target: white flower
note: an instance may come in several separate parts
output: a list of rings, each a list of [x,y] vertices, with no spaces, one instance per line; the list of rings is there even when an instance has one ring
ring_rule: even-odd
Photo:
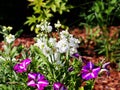
[[[37,23],[36,28],[40,28],[42,26],[38,24]]]
[[[56,47],[58,51],[58,52],[63,53],[67,52],[69,49],[69,45],[67,39],[61,39],[61,40],[57,42]]]
[[[69,43],[70,47],[78,48],[79,46],[77,45],[81,42],[80,41],[72,36],[69,38]]]
[[[46,32],[48,33],[52,31],[52,27],[49,22],[45,21],[41,22],[41,23],[36,25],[36,28],[40,28],[41,31]]]
[[[46,30],[48,33],[52,31],[52,26],[47,26]]]
[[[6,39],[7,43],[10,43],[14,41],[15,40],[15,36],[11,34],[10,33],[7,37],[6,35]]]
[[[76,48],[70,48],[70,56],[74,55],[73,54],[78,52]]]
[[[55,46],[56,42],[56,38],[49,38],[49,45],[51,46]]]
[[[60,28],[61,26],[61,24],[59,20],[58,19],[57,23],[54,24],[55,28]]]
[[[44,48],[42,50],[44,55],[49,55],[53,53],[51,49],[51,48],[46,45],[44,45]]]
[[[7,28],[9,31],[13,29],[13,27],[9,26]]]
[[[60,32],[60,37],[61,39],[66,38],[68,38],[70,34],[69,33],[66,29],[65,31]]]
[[[44,25],[43,25],[39,28],[41,28],[41,31],[45,31],[45,29],[46,29]]]
[[[45,44],[41,41],[43,40],[38,39],[37,41],[38,42],[33,45],[40,47],[38,48],[43,49],[44,45]]]
[[[44,55],[48,55],[53,54],[54,50],[53,51],[54,45],[56,41],[54,38],[50,38],[48,41],[47,38],[43,36],[44,37],[37,38],[37,41],[34,45],[39,47],[42,51]]]

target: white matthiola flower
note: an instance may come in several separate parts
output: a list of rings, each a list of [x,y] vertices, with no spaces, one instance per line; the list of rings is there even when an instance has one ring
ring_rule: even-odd
[[[50,47],[47,46],[47,44],[45,44],[43,49],[42,50],[44,54],[45,55],[49,55],[53,53]]]
[[[37,42],[33,45],[40,47],[38,48],[43,49],[45,44],[43,41],[43,38],[39,38],[39,40],[37,37]]]
[[[52,43],[50,47],[50,44],[48,43],[52,42],[52,38],[51,37],[50,42],[43,36],[44,37],[40,37],[38,40],[37,38],[37,43],[34,44],[34,45],[39,47],[42,51],[44,55],[54,54],[53,53],[53,51],[51,47],[52,45],[55,45],[53,44]]]
[[[56,38],[49,38],[49,45],[53,47],[55,46],[56,42]]]
[[[56,24],[54,24],[55,28],[57,28],[61,27],[61,24],[59,20],[58,20]]]
[[[39,28],[41,28],[41,31],[45,31],[45,26],[43,25]]]
[[[9,26],[7,28],[10,32],[13,28],[14,27]]]
[[[71,47],[78,48],[79,46],[77,45],[81,42],[80,41],[72,36],[70,36],[69,41],[70,48]]]
[[[40,28],[41,26],[42,25],[38,24],[37,23],[36,28]]]
[[[60,32],[60,37],[61,39],[66,38],[68,38],[70,34],[69,33],[66,29],[65,31]]]
[[[58,50],[58,52],[63,53],[67,52],[69,49],[69,45],[67,39],[61,39],[61,40],[57,42],[56,47]]]
[[[73,54],[78,52],[76,48],[70,48],[70,56],[74,55]]]
[[[11,34],[10,33],[7,37],[6,35],[6,41],[9,43],[13,42],[15,40],[15,36]]]
[[[36,27],[36,28],[40,28],[41,31],[46,32],[48,33],[52,31],[52,26],[49,25],[51,24],[46,21],[42,21],[44,22],[41,22],[41,24],[37,24]]]
[[[47,31],[48,33],[52,31],[52,26],[47,26]]]
[[[7,29],[7,27],[5,26],[3,26],[2,30],[4,33]]]

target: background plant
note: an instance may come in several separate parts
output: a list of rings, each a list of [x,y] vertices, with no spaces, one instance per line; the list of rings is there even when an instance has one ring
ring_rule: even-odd
[[[21,45],[20,47],[12,46],[14,45],[14,41],[17,37],[18,36],[19,36],[22,31],[23,30],[21,30],[14,35],[11,34],[12,27],[8,26],[9,27],[3,26],[0,27],[0,32],[3,36],[4,40],[2,41],[4,41],[3,50],[0,50],[0,68],[1,66],[0,71],[0,87],[2,90],[6,90],[6,89],[10,90],[12,89],[16,89],[16,87],[19,87],[18,90],[22,89],[21,85],[23,84],[22,82],[20,83],[18,82],[22,80],[19,78],[18,77],[14,71],[13,70],[13,66],[16,61],[16,56],[18,56],[21,51]]]
[[[94,45],[94,50],[98,56],[100,55],[105,56],[106,60],[105,58],[106,61],[111,61],[111,63],[117,63],[115,64],[119,65],[119,58],[120,60],[119,54],[120,50],[119,49],[120,42],[119,37],[120,32],[119,28],[115,27],[111,27],[109,28],[103,27],[103,28],[102,30],[99,26],[92,28],[89,26],[85,27],[86,29],[86,36],[87,34],[86,40],[87,38],[86,42],[92,42]]]
[[[44,75],[44,79],[43,78],[41,79],[47,82],[47,86],[45,86],[45,89],[51,90],[55,87],[54,85],[58,83],[59,85],[59,83],[63,86],[56,87],[58,90],[61,88],[67,88],[70,90],[76,90],[83,89],[83,90],[87,88],[92,89],[94,84],[94,80],[98,75],[100,71],[101,69],[102,71],[101,65],[96,67],[92,62],[87,62],[85,63],[85,61],[81,59],[81,57],[76,49],[80,46],[78,44],[80,43],[79,39],[73,38],[75,37],[66,30],[60,31],[58,31],[59,35],[59,39],[57,40],[53,37],[51,33],[49,32],[53,31],[48,29],[51,27],[48,22],[43,23],[45,24],[40,25],[41,31],[35,38],[35,44],[33,45],[29,48],[19,46],[15,47],[13,45],[14,40],[15,40],[13,36],[8,39],[12,42],[10,42],[5,38],[8,36],[4,37],[5,43],[3,51],[0,52],[0,65],[1,67],[0,72],[1,70],[0,76],[1,80],[0,82],[0,86],[3,90],[10,89],[15,89],[19,90],[24,89],[26,90],[41,89],[43,83],[37,83],[41,81],[40,77],[36,78],[36,75]],[[88,83],[84,86],[80,85],[84,82]],[[17,58],[15,57],[21,53],[21,57]],[[38,85],[42,85],[40,87],[36,86]],[[9,36],[10,33],[6,34]],[[83,63],[86,64],[87,65],[83,65]],[[59,25],[56,26],[60,26],[60,22]],[[9,51],[9,47],[10,45],[10,49]],[[103,69],[107,70],[106,68]],[[4,31],[5,30],[1,31],[4,32]],[[48,84],[49,81],[49,86]]]
[[[31,26],[31,30],[33,31],[33,30],[37,31],[34,29],[37,23],[39,23],[44,20],[50,20],[51,18],[52,17],[53,17],[55,13],[59,13],[61,16],[63,13],[64,12],[69,12],[70,8],[72,8],[72,6],[71,5],[67,5],[68,0],[45,0],[47,1],[39,0],[33,0],[35,1],[29,0],[30,2],[29,7],[30,5],[33,9],[33,13],[31,17],[27,17],[27,21],[24,23],[27,24],[30,26]]]
[[[120,1],[118,0],[109,0],[105,1],[101,0],[96,0],[92,2],[87,2],[90,3],[91,7],[87,10],[89,12],[83,12],[80,16],[84,18],[86,22],[85,21],[84,25],[86,29],[86,32],[88,36],[87,38],[89,42],[90,40],[96,44],[96,48],[95,48],[97,52],[100,55],[101,54],[105,56],[106,58],[106,60],[110,60],[112,62],[116,62],[119,57],[118,58],[119,54],[120,53],[116,53],[115,51],[119,52],[118,46],[119,42],[119,30],[118,28],[116,32],[116,28],[113,29],[115,29],[114,33],[112,31],[114,30],[110,30],[109,26],[114,25],[114,24],[117,25],[117,23],[115,21],[116,18],[120,18],[120,12],[119,14],[120,8],[119,9]],[[112,32],[113,34],[115,35],[111,36]]]
[[[92,26],[96,26],[99,25],[101,27],[105,25],[110,26],[108,25],[113,25],[113,22],[116,22],[114,21],[116,18],[120,18],[120,12],[119,14],[120,8],[119,9],[120,3],[120,1],[118,0],[105,0],[107,1],[99,0],[94,0],[96,1],[92,2],[92,6],[87,10],[89,12],[84,12],[81,14],[79,15],[81,16],[85,19],[86,23]],[[90,3],[89,1],[88,3]]]

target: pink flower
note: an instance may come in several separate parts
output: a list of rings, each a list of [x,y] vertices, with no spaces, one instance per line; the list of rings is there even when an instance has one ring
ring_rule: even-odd
[[[45,90],[43,89],[49,85],[49,82],[45,79],[44,75],[43,75],[39,73],[29,73],[28,76],[28,81],[27,85],[33,87],[38,89],[36,90]]]
[[[100,67],[96,67],[92,62],[88,62],[85,66],[82,67],[82,72],[81,70],[82,78],[82,79],[89,80],[97,77],[99,72],[100,72]]]
[[[59,82],[55,82],[53,85],[53,90],[67,90],[67,89],[64,84],[63,84]]]
[[[27,71],[27,68],[31,61],[30,59],[27,59],[23,60],[19,63],[14,66],[14,71],[16,71],[18,73],[22,73]]]

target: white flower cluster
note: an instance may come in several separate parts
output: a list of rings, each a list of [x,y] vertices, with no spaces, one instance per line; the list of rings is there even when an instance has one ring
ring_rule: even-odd
[[[3,32],[10,31],[14,28],[10,26],[7,26],[9,27],[4,26],[3,26],[2,30]]]
[[[80,42],[78,39],[74,38],[72,34],[70,34],[67,30],[65,31],[60,32],[60,39],[57,43],[56,45],[57,51],[61,53],[65,53],[69,51],[70,51],[70,55],[75,54],[73,53],[77,53],[77,48],[80,46],[78,45]]]
[[[61,24],[59,20],[58,19],[57,23],[54,24],[55,28],[60,28],[61,26]]]
[[[41,23],[36,25],[36,28],[38,28],[43,32],[44,32],[48,33],[52,31],[52,27],[49,22],[45,21],[41,22]]]
[[[56,52],[56,47],[55,47],[57,40],[56,42],[56,38],[50,38],[48,39],[43,36],[44,37],[37,38],[37,41],[34,45],[39,47],[43,54],[48,57],[49,62],[52,62],[50,63],[55,62],[59,64],[60,64],[59,60],[60,62],[60,54]]]
[[[63,66],[63,63],[60,59],[60,57],[61,53],[65,53],[69,52],[70,56],[71,55],[78,52],[77,49],[79,47],[78,43],[79,45],[80,41],[78,39],[74,38],[72,34],[71,34],[66,30],[67,31],[62,31],[59,33],[60,37],[60,40],[58,41],[57,42],[56,38],[54,38],[47,36],[48,35],[44,33],[40,33],[39,37],[37,37],[35,45],[39,47],[44,55],[48,57],[49,62],[55,62],[59,65]],[[39,27],[44,31],[46,31],[44,30],[48,31],[48,28],[49,24],[46,24]],[[51,32],[51,29],[50,30]]]
[[[6,36],[6,42],[9,43],[13,42],[15,40],[15,36],[11,34],[10,34]]]
[[[36,40],[35,46],[38,46],[42,51],[44,55],[53,54],[54,53],[54,49],[56,41],[56,38],[49,38],[48,40],[47,34],[41,34],[43,33],[39,34]]]

